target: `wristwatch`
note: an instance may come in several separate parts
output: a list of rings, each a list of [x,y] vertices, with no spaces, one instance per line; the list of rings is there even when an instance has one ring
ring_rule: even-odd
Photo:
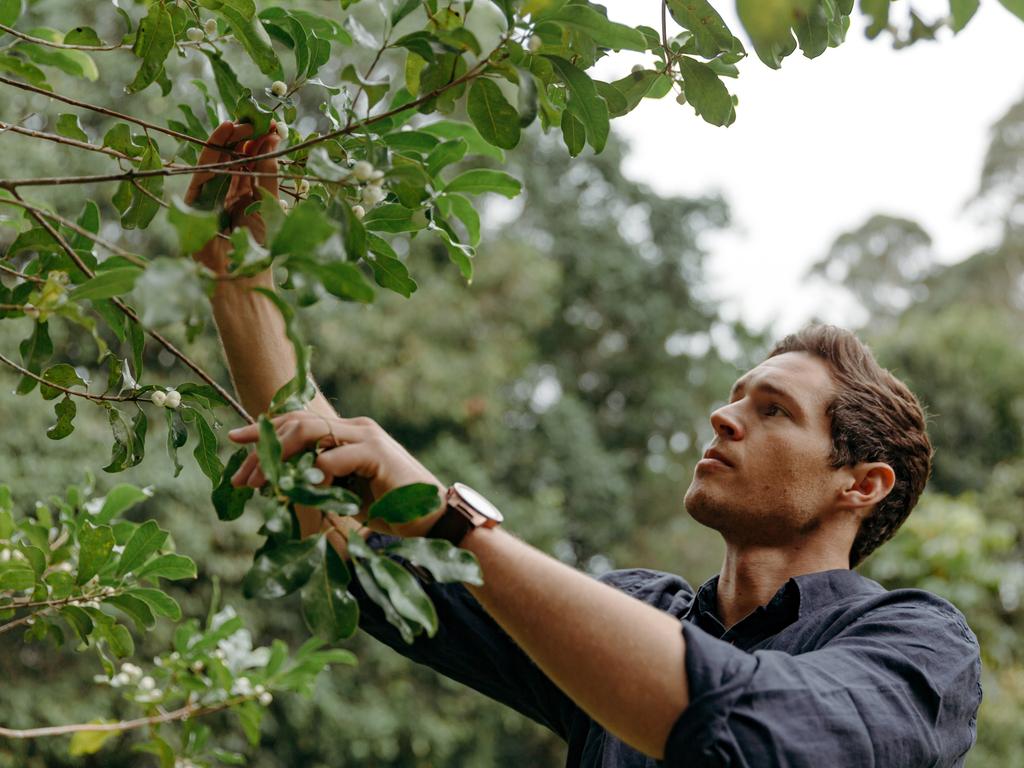
[[[492,528],[503,522],[503,515],[497,508],[478,492],[463,483],[455,483],[448,489],[445,499],[447,505],[445,510],[427,533],[425,537],[444,539],[458,546],[469,531],[479,527]]]

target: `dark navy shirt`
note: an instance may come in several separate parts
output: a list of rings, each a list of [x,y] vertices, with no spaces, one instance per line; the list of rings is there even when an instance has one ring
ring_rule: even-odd
[[[407,645],[354,579],[351,589],[361,603],[361,628],[405,656],[465,684],[543,724],[568,742],[567,766],[574,768],[742,767],[912,768],[918,766],[961,766],[976,737],[976,717],[981,698],[979,646],[961,613],[945,600],[922,590],[889,590],[851,570],[835,570],[792,577],[769,602],[726,631],[717,615],[716,576],[695,591],[680,576],[639,569],[609,572],[600,580],[679,619],[685,646],[689,704],[670,731],[662,763],[629,747],[596,723],[547,678],[462,585],[423,584],[438,609],[440,627],[436,635]],[[370,546],[379,546],[387,538],[373,533]]]

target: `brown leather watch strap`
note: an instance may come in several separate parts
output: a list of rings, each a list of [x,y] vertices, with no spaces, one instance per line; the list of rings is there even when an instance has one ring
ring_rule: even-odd
[[[457,547],[473,526],[467,515],[455,507],[449,504],[443,513],[426,534],[427,538],[445,539]]]

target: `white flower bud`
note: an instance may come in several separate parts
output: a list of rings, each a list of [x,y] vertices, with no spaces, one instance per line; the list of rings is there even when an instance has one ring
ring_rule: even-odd
[[[154,690],[155,686],[155,681],[152,677],[147,675],[139,681],[139,688],[144,691],[150,691]]]
[[[543,41],[540,36],[535,34],[530,37],[528,42],[527,47],[530,52],[537,52],[543,45]]]
[[[6,562],[10,561],[11,555],[10,550],[6,549],[0,552],[0,562]]]
[[[106,675],[98,674],[93,676],[93,682],[101,684],[107,684],[111,681]]]
[[[289,129],[287,124],[283,121],[276,121],[276,130],[279,136],[282,140],[286,140],[288,137],[288,133]]]
[[[365,215],[365,210],[363,206],[357,204],[352,207],[352,213],[356,218],[361,220]]]
[[[356,162],[353,168],[353,174],[358,181],[366,181],[370,179],[375,169],[371,162],[361,160]]]
[[[167,399],[167,394],[160,390],[154,390],[151,394],[151,399],[153,404],[159,407],[164,407]]]
[[[196,660],[198,661],[193,662],[190,668],[193,673],[198,675],[204,671],[205,667],[204,663],[200,660]]]
[[[297,192],[301,195],[308,193],[309,189],[309,182],[305,179],[300,179]]]
[[[176,409],[181,405],[181,396],[179,392],[175,390],[171,390],[166,393],[166,399],[165,404],[167,408]]]
[[[193,42],[201,42],[206,36],[204,31],[197,27],[191,27],[186,30],[186,35],[189,40]]]
[[[207,35],[214,35],[217,33],[218,29],[217,21],[211,17],[204,22],[204,30]]]
[[[122,672],[117,674],[111,679],[110,684],[113,688],[121,687],[130,683],[129,676]]]
[[[385,178],[385,171],[377,169],[371,173],[369,179],[371,183],[378,183]]]
[[[288,87],[286,83],[282,81],[278,80],[273,82],[270,89],[271,89],[272,94],[278,97],[283,97],[287,93]]]
[[[269,706],[273,699],[272,693],[265,691],[259,694],[258,699],[260,705],[265,706]]]
[[[367,207],[373,207],[382,201],[386,196],[386,192],[379,186],[372,185],[364,188],[361,195],[361,203]]]

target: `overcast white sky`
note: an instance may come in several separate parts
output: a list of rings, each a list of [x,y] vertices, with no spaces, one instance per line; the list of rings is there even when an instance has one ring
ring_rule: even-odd
[[[712,285],[727,317],[739,317],[756,326],[772,325],[777,333],[795,329],[814,312],[836,322],[850,322],[850,308],[800,286],[801,277],[837,234],[857,225],[873,212],[882,211],[918,220],[934,236],[937,259],[955,261],[992,240],[993,233],[962,206],[975,187],[988,139],[988,127],[1024,94],[1024,24],[994,0],[984,0],[975,18],[960,35],[894,52],[888,39],[865,40],[857,10],[846,43],[810,61],[798,52],[785,60],[781,70],[769,70],[753,54],[741,64],[741,78],[726,82],[740,100],[737,122],[727,129],[709,126],[671,98],[644,101],[633,113],[612,123],[633,145],[626,172],[663,193],[697,194],[719,189],[731,203],[735,224],[727,235],[710,240]],[[657,0],[605,0],[611,19],[631,24],[661,25]],[[596,72],[606,79],[624,75],[638,59],[623,55]],[[945,0],[918,0],[915,5],[927,19],[949,11]],[[743,36],[731,2],[714,3],[736,33]]]

